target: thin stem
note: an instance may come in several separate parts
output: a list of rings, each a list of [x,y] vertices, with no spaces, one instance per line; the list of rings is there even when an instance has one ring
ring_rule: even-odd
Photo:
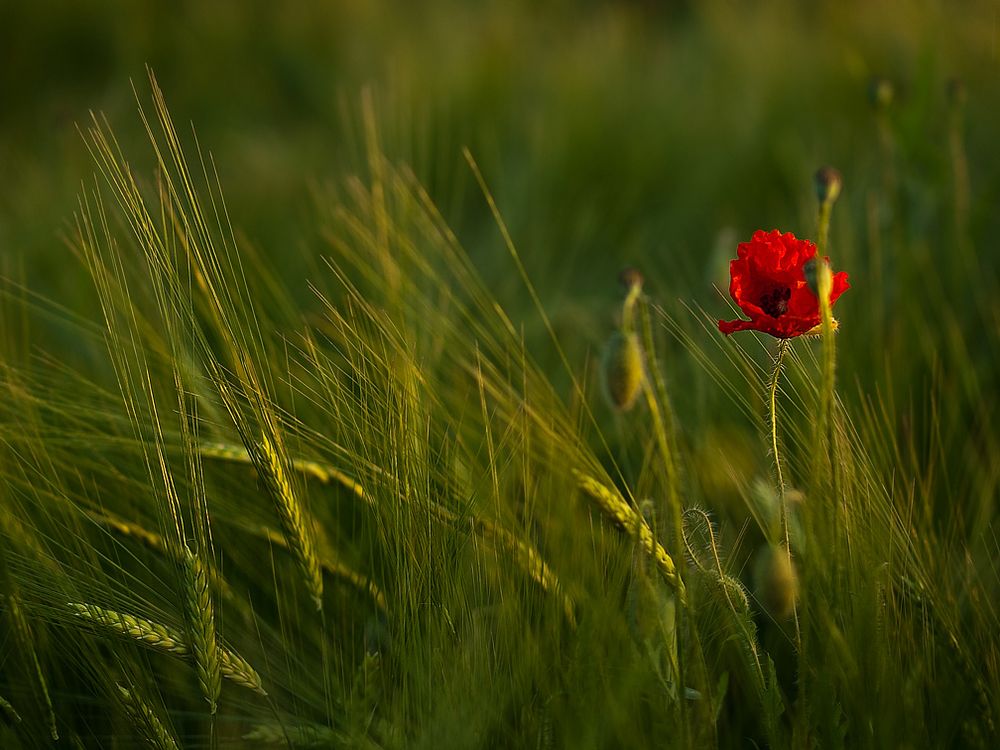
[[[829,476],[833,497],[837,497],[835,462],[835,429],[833,415],[836,358],[831,297],[833,285],[833,274],[829,264],[825,261],[833,199],[821,200],[818,213],[817,262],[816,275],[822,337],[822,353],[819,415],[817,427],[818,438],[817,443],[814,474],[819,489],[825,485],[827,461],[829,463]]]
[[[646,353],[647,364],[643,387],[654,424],[655,437],[663,462],[666,475],[667,490],[675,548],[678,552],[679,575],[683,575],[684,555],[680,553],[684,548],[682,501],[680,497],[676,450],[673,440],[673,420],[665,384],[657,362],[651,323],[648,306],[644,304],[640,308],[640,318],[644,348]]]
[[[769,382],[769,411],[772,445],[772,452],[779,495],[781,501],[783,530],[786,525],[785,512],[785,488],[778,446],[777,429],[777,415],[776,400],[783,360],[789,346],[789,340],[780,338]],[[783,531],[785,536],[787,544],[787,532]]]
[[[633,332],[634,328],[634,311],[636,302],[640,299],[641,293],[641,285],[635,284],[629,287],[626,298],[623,304],[621,328],[622,332],[627,334]]]
[[[817,260],[822,259],[826,251],[827,243],[829,232],[830,218],[832,211],[833,202],[828,200],[821,202],[819,211],[817,239]]]
[[[789,569],[792,565],[787,501],[778,443],[777,418],[777,395],[781,372],[785,356],[789,346],[789,341],[781,338],[775,355],[769,385],[770,422],[771,431],[772,449],[779,500],[781,534],[783,539],[784,549],[788,559]],[[796,647],[801,659],[802,644],[797,603],[793,599],[793,614],[796,638]]]
[[[820,408],[818,424],[819,441],[817,447],[817,488],[823,488],[826,468],[829,463],[829,476],[831,495],[835,500],[839,497],[836,467],[836,432],[833,415],[833,408],[835,392],[836,348],[832,310],[830,299],[832,291],[832,271],[828,264],[821,262],[817,270],[822,334],[822,379],[820,385]]]

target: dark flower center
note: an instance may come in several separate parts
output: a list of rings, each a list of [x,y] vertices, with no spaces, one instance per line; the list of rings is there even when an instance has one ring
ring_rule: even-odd
[[[784,287],[777,287],[761,297],[760,306],[767,315],[777,318],[787,312],[788,304],[791,294],[791,289]]]

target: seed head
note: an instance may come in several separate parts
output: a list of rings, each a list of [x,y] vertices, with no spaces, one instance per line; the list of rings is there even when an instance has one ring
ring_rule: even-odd
[[[730,575],[722,574],[718,580],[727,599],[734,609],[739,612],[746,612],[749,608],[749,603],[746,591],[742,583],[736,578]]]

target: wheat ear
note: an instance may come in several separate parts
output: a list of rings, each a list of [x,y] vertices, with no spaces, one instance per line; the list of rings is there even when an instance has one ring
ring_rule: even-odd
[[[280,449],[279,434],[274,422],[262,405],[258,414],[260,429],[257,439],[252,435],[239,405],[226,380],[216,365],[212,364],[217,388],[225,406],[236,426],[251,462],[255,468],[262,487],[276,504],[288,545],[296,558],[317,611],[322,611],[323,579],[305,509],[299,503],[287,474],[286,457]],[[198,448],[200,455],[212,455],[202,448]],[[216,455],[234,461],[234,455]]]
[[[574,603],[563,591],[557,577],[536,549],[496,523],[472,517],[467,521],[473,532],[509,554],[515,561],[544,591],[561,597],[564,610],[570,623],[575,623]],[[315,479],[324,484],[336,483],[346,488],[370,506],[372,501],[361,485],[342,471],[324,463],[292,458],[290,465],[295,471]],[[254,463],[252,456],[243,447],[224,443],[208,443],[200,447],[203,456],[242,463]],[[368,579],[353,573],[339,564],[324,561],[320,564],[327,572],[343,578],[356,585],[362,584],[371,594],[380,608],[385,609],[384,598],[375,585]],[[427,504],[431,514],[447,524],[460,528],[465,519],[460,515],[432,501]],[[282,544],[283,540],[274,536],[272,532],[266,532],[272,541]]]
[[[174,629],[147,619],[126,613],[121,613],[84,603],[70,603],[69,608],[82,619],[138,641],[157,650],[184,658],[189,657],[193,654],[184,634]],[[235,683],[254,690],[263,695],[267,695],[259,675],[242,657],[222,646],[218,651],[219,668],[222,675]]]
[[[382,611],[387,611],[387,604],[384,594],[376,583],[366,576],[337,561],[331,561],[324,555],[320,555],[320,566],[324,572],[342,580],[370,596],[374,604]],[[165,554],[169,553],[161,536],[137,524],[105,513],[87,512],[91,518],[109,529],[122,535],[136,539],[152,550]],[[233,446],[221,444],[213,444],[223,450],[216,452],[205,452],[204,455],[217,458],[224,458],[247,463],[251,462],[243,446]],[[238,601],[232,590],[215,568],[209,570],[209,575],[213,585],[225,600]],[[288,546],[286,538],[283,534],[265,526],[261,526],[259,533],[272,543],[287,550]],[[315,464],[326,478],[319,481],[330,481],[323,465]]]
[[[571,598],[563,593],[559,580],[537,550],[530,544],[521,540],[508,530],[489,520],[470,517],[466,520],[473,532],[490,543],[496,549],[501,549],[511,556],[521,569],[545,591],[561,599],[565,615],[570,623],[574,627],[576,623],[574,603]],[[463,517],[432,501],[429,506],[431,513],[438,518],[455,527],[462,528]]]
[[[205,567],[197,556],[185,550],[183,566],[187,586],[184,605],[186,622],[201,690],[210,707],[210,713],[214,715],[217,709],[217,703],[221,690],[221,675],[209,576]]]
[[[168,545],[162,536],[145,528],[139,524],[105,513],[94,511],[87,511],[88,516],[96,522],[117,533],[136,540],[155,552],[177,559],[177,552]],[[216,567],[212,566],[208,568],[209,578],[214,590],[225,600],[234,604],[245,618],[252,619],[244,602],[237,596]]]
[[[221,674],[234,683],[255,691],[263,696],[267,696],[267,692],[263,689],[261,677],[246,660],[238,654],[225,648],[219,648],[219,661]]]
[[[306,476],[310,476],[324,484],[337,483],[351,491],[360,498],[364,499],[364,492],[362,487],[354,480],[343,472],[328,464],[294,457],[291,461],[292,468],[297,472]],[[207,442],[199,445],[199,451],[203,457],[212,458],[240,463],[253,464],[253,459],[243,446],[220,442]]]
[[[147,619],[106,609],[90,604],[72,602],[68,605],[78,617],[139,641],[158,650],[184,657],[190,656],[190,651],[186,639],[182,634],[166,626]]]
[[[646,553],[651,556],[662,576],[676,591],[681,602],[686,604],[686,590],[683,582],[679,576],[672,558],[655,537],[652,531],[644,520],[624,499],[617,491],[613,491],[597,480],[578,471],[573,471],[581,491],[595,501],[602,512],[616,525],[635,539]]]
[[[306,521],[305,511],[301,507],[289,481],[284,463],[267,434],[262,434],[261,439],[251,454],[263,486],[277,504],[288,546],[296,557],[310,593],[318,611],[322,610],[323,581],[320,566],[310,528]]]
[[[107,513],[99,513],[95,511],[87,511],[87,515],[93,520],[118,533],[135,539],[147,547],[161,553],[165,551],[166,546],[161,535],[148,530],[140,525],[111,515]]]
[[[370,596],[375,605],[384,612],[388,611],[385,597],[379,586],[369,578],[338,561],[329,559],[332,555],[328,550],[324,551],[325,544],[320,544],[320,566],[325,573],[340,579]],[[285,535],[265,526],[260,526],[260,532],[268,541],[277,546],[288,549],[288,543]]]
[[[149,746],[158,750],[179,750],[179,746],[151,706],[134,693],[120,685],[116,685],[121,702],[126,714],[134,727],[138,731]]]

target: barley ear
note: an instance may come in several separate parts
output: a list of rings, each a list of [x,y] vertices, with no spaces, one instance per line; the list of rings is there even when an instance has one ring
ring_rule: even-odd
[[[219,649],[219,660],[221,673],[228,679],[237,684],[250,689],[264,696],[269,695],[262,686],[262,681],[259,675],[249,663],[238,654],[223,647]]]
[[[134,693],[120,685],[116,685],[121,703],[133,727],[138,731],[149,746],[158,750],[179,750],[179,746],[151,706]]]
[[[604,514],[621,529],[634,538],[645,552],[652,558],[663,578],[675,589],[682,604],[686,603],[686,590],[683,581],[678,574],[674,561],[658,541],[645,521],[624,499],[616,490],[611,490],[597,480],[578,471],[574,470],[579,489],[593,500]]]
[[[522,569],[545,591],[561,600],[564,613],[571,626],[576,627],[575,605],[572,598],[565,594],[558,578],[541,555],[533,545],[520,539],[503,527],[484,519],[478,522],[477,526],[481,534],[493,543],[494,547],[503,548]]]
[[[221,676],[219,652],[216,636],[213,605],[211,596],[210,579],[205,567],[197,556],[186,552],[183,563],[187,587],[184,605],[187,626],[200,687],[210,707],[210,713],[214,715],[217,709],[217,703],[221,690]]]
[[[185,658],[191,656],[192,652],[185,635],[161,624],[129,614],[116,612],[88,604],[70,602],[69,607],[79,618],[140,642],[157,650]],[[263,695],[267,695],[259,675],[247,661],[237,654],[223,647],[217,646],[218,662],[221,675],[240,685],[256,691]]]
[[[301,506],[289,480],[284,462],[267,434],[262,434],[256,449],[255,464],[263,485],[277,505],[287,543],[295,556],[305,579],[306,585],[318,611],[322,610],[323,583],[321,569],[305,511]]]
[[[164,625],[126,613],[120,613],[90,604],[70,602],[68,606],[77,617],[138,641],[161,651],[184,657],[191,654],[184,635]]]

